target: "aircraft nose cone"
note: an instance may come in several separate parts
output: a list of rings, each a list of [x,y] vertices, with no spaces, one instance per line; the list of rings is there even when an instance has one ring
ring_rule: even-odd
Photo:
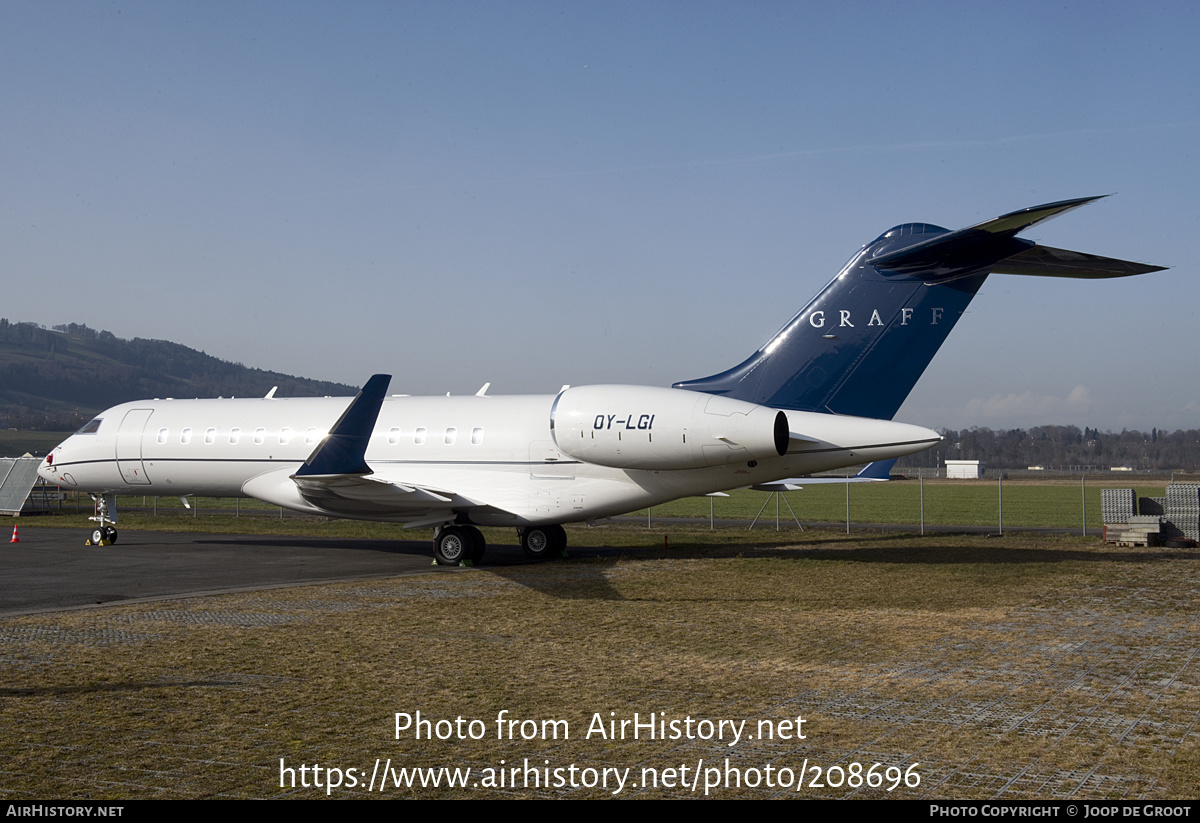
[[[39,466],[37,473],[44,480],[51,482],[56,482],[56,472],[53,467],[54,453],[52,452],[44,458]]]

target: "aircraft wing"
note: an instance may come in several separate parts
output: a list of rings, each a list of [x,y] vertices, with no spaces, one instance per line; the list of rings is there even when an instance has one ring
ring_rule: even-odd
[[[379,374],[371,377],[307,460],[295,472],[285,469],[268,472],[246,481],[241,491],[257,499],[291,508],[340,517],[397,521],[411,527],[445,522],[455,509],[485,505],[480,501],[467,498],[445,489],[378,477],[366,462],[365,453],[390,382],[390,375]]]
[[[430,518],[442,523],[448,510],[483,505],[480,501],[471,500],[444,489],[393,482],[368,476],[341,475],[316,478],[305,478],[297,476],[292,479],[301,497],[311,504],[333,515],[353,518],[372,517],[401,520],[410,524]]]
[[[777,492],[800,490],[805,485],[832,484],[842,484],[866,482],[883,482],[889,479],[890,471],[897,459],[893,458],[888,460],[878,461],[869,464],[853,477],[844,478],[830,477],[810,477],[790,478],[769,483],[755,485],[750,488],[758,491]]]
[[[504,510],[487,503],[446,489],[421,483],[409,483],[368,475],[346,474],[303,476],[290,469],[281,469],[262,474],[246,482],[242,488],[243,493],[265,502],[319,515],[403,523],[407,529],[444,523],[462,509],[486,507],[495,510]]]

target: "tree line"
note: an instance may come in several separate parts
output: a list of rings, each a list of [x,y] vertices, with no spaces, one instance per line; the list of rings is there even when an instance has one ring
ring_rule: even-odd
[[[1124,429],[1120,433],[1070,425],[1049,425],[1022,429],[995,430],[979,427],[960,430],[938,429],[945,439],[928,451],[901,459],[897,466],[933,468],[943,465],[946,459],[982,460],[992,469],[1022,469],[1032,466],[1040,466],[1048,470],[1068,470],[1081,468],[1106,469],[1119,466],[1151,471],[1194,470],[1200,467],[1200,430],[1195,429],[1170,432],[1153,428],[1148,432]]]

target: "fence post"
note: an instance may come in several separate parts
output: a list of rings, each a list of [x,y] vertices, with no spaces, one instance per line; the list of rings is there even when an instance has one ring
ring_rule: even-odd
[[[1002,488],[1002,483],[1003,475],[1001,472],[998,476],[998,520],[999,534],[1003,536],[1003,511]]]
[[[918,469],[920,489],[920,534],[924,536],[924,505],[923,482],[923,469]]]

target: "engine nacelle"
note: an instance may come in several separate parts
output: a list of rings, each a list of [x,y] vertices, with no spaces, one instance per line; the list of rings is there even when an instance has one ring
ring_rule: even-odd
[[[662,470],[699,468],[782,456],[786,452],[789,436],[788,419],[783,412],[743,401],[684,390],[640,386],[598,385],[569,388],[557,397],[551,411],[551,428],[558,450],[576,459],[613,468]]]

